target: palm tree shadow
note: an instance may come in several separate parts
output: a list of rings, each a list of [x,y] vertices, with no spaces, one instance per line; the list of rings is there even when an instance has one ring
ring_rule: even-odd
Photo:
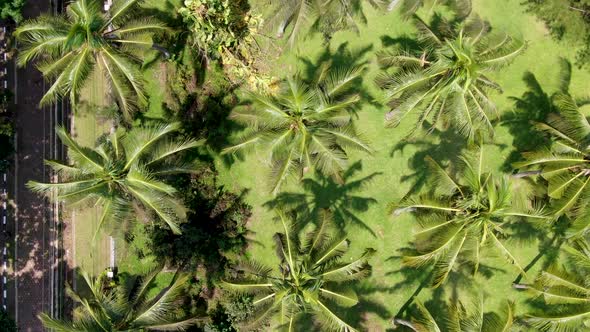
[[[544,134],[534,128],[533,123],[544,121],[553,108],[550,95],[544,91],[542,87],[533,73],[527,71],[522,78],[529,90],[520,97],[510,97],[514,102],[515,107],[512,112],[504,116],[500,125],[507,127],[513,138],[513,150],[508,157],[502,167],[503,171],[508,172],[512,171],[512,164],[522,159],[521,151],[531,151],[550,142]]]
[[[333,221],[339,228],[344,229],[350,224],[354,225],[366,230],[376,238],[375,232],[364,222],[357,217],[355,213],[368,211],[369,207],[377,202],[375,198],[361,196],[356,194],[368,186],[374,178],[383,173],[376,172],[361,178],[355,178],[356,174],[362,170],[362,161],[357,161],[342,174],[342,182],[336,181],[331,177],[317,174],[316,179],[307,178],[302,180],[303,193],[281,193],[275,198],[263,204],[268,210],[281,209],[293,211],[300,217],[300,221],[305,220],[319,220],[321,210],[330,210],[333,215]],[[305,227],[305,223],[300,223],[298,227]]]
[[[359,296],[359,303],[353,307],[345,309],[342,313],[346,321],[352,325],[363,329],[361,330],[372,331],[376,329],[371,328],[371,321],[368,316],[370,313],[376,315],[382,319],[385,320],[391,317],[391,313],[384,304],[376,300],[372,299],[374,294],[380,294],[391,291],[391,287],[378,285],[373,281],[364,280],[353,284],[351,286]]]
[[[349,42],[343,42],[332,52],[329,47],[326,47],[321,55],[314,61],[309,58],[299,57],[297,58],[303,65],[302,74],[304,78],[309,81],[314,81],[317,77],[318,73],[320,73],[322,68],[329,67],[336,69],[340,68],[365,67],[368,63],[368,59],[362,59],[374,49],[372,44],[361,48],[355,49],[349,49]],[[353,85],[355,93],[359,95],[361,100],[369,103],[376,108],[381,106],[368,91],[363,84],[363,78],[362,75],[356,79]]]
[[[451,129],[442,131],[436,128],[434,128],[428,138],[414,138],[402,140],[393,147],[390,152],[390,157],[394,157],[397,151],[403,154],[405,148],[410,145],[423,147],[420,151],[415,152],[408,161],[409,166],[414,172],[407,175],[403,175],[400,180],[403,182],[411,181],[412,185],[406,196],[410,196],[419,193],[426,184],[431,175],[429,170],[424,160],[428,156],[432,158],[444,167],[457,163],[462,152],[469,147],[465,138]]]

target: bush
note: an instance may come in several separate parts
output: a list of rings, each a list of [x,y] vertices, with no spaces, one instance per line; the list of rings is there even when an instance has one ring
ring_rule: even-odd
[[[205,325],[204,330],[206,332],[235,332],[240,331],[239,324],[248,320],[254,314],[254,308],[252,302],[252,298],[248,296],[234,296],[229,298],[223,303],[219,303],[215,309],[209,314],[211,322]]]

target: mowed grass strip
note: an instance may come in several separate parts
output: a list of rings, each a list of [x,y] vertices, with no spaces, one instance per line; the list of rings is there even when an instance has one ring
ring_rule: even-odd
[[[109,265],[110,245],[107,233],[100,232],[93,241],[98,225],[101,212],[101,206],[83,206],[79,207],[70,207],[68,213],[75,225],[71,230],[75,232],[72,237],[75,245],[74,268],[78,267],[94,275],[100,274]],[[96,108],[103,108],[109,105],[105,92],[107,86],[104,78],[99,72],[95,71],[87,86],[81,91],[80,106],[73,114],[72,134],[79,144],[88,147],[93,148],[98,137],[109,130],[110,124],[99,119],[96,112]]]

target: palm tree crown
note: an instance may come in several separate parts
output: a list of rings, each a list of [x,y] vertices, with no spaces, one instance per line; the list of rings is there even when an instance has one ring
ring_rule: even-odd
[[[347,155],[345,149],[352,148],[370,152],[369,146],[357,133],[351,119],[351,112],[359,101],[359,95],[350,92],[350,86],[363,71],[359,68],[338,70],[328,74],[327,70],[322,71],[315,83],[305,83],[300,78],[288,79],[284,87],[278,95],[250,94],[252,104],[233,111],[231,118],[250,127],[235,146],[224,149],[223,153],[230,153],[262,144],[269,152],[273,168],[271,180],[272,192],[276,194],[289,175],[293,173],[303,174],[312,166],[325,175],[338,177],[340,172],[347,167]]]
[[[492,119],[498,116],[495,106],[488,96],[490,90],[502,91],[500,86],[485,76],[508,64],[523,51],[525,44],[507,36],[500,38],[489,34],[490,26],[478,18],[471,19],[466,24],[458,26],[449,22],[442,17],[436,16],[433,25],[429,26],[415,15],[413,19],[419,34],[418,39],[421,48],[415,52],[400,51],[386,52],[379,55],[380,64],[385,68],[393,66],[396,70],[391,73],[383,73],[376,81],[386,91],[386,100],[393,109],[386,116],[387,123],[392,126],[397,126],[405,118],[411,115],[417,119],[416,129],[420,128],[425,121],[431,121],[433,127],[440,121],[451,125],[462,135],[473,138],[478,130],[493,133]]]
[[[513,303],[509,303],[502,307],[502,310],[498,312],[488,312],[484,313],[484,301],[482,295],[479,300],[467,305],[460,301],[456,301],[450,305],[446,304],[442,309],[442,313],[439,307],[437,311],[431,310],[426,306],[420,302],[416,302],[411,308],[410,321],[399,319],[394,319],[394,324],[406,326],[416,332],[438,332],[442,331],[455,332],[471,331],[494,332],[505,332],[510,330],[514,322],[515,315]]]
[[[138,68],[141,62],[137,56],[139,49],[152,47],[151,37],[154,32],[165,29],[162,23],[156,20],[147,18],[134,18],[141,0],[115,0],[112,9],[106,13],[102,13],[103,0],[78,0],[68,5],[65,16],[43,15],[35,19],[24,22],[15,32],[15,36],[22,45],[18,65],[24,65],[34,60],[40,59],[38,67],[45,77],[52,80],[51,86],[41,101],[42,105],[51,103],[61,97],[68,96],[71,103],[76,104],[81,90],[87,82],[92,72],[98,70],[102,73],[110,84],[110,88],[124,115],[127,119],[140,103],[144,103],[146,98],[144,92],[142,75]]]
[[[547,180],[548,184],[547,192],[552,204],[554,216],[558,217],[565,214],[575,220],[569,236],[586,234],[590,225],[589,211],[586,207],[590,201],[590,124],[579,108],[578,102],[568,94],[559,91],[552,98],[552,102],[555,112],[548,115],[546,122],[536,124],[536,128],[549,134],[553,141],[551,147],[542,147],[539,151],[524,153],[525,161],[515,163],[515,167],[521,168],[525,167],[538,168],[541,172],[541,176]]]
[[[559,266],[555,265],[542,272],[532,285],[526,285],[526,289],[536,297],[544,300],[545,305],[542,310],[536,310],[526,315],[525,320],[529,325],[539,331],[552,332],[571,332],[584,330],[590,323],[590,247],[586,239],[578,239],[563,248],[564,257],[560,261]]]
[[[178,309],[184,298],[183,294],[188,277],[184,276],[173,279],[172,283],[156,296],[147,296],[155,284],[156,278],[161,269],[156,269],[145,276],[132,278],[112,288],[106,287],[104,274],[98,278],[90,278],[87,273],[83,272],[84,287],[88,288],[89,292],[82,295],[69,289],[69,295],[81,305],[76,309],[73,321],[55,319],[44,313],[39,316],[44,326],[48,329],[61,332],[114,331],[132,331],[139,332],[148,330],[161,331],[182,331],[197,322],[198,318],[188,318]]]
[[[356,331],[329,307],[329,303],[335,302],[346,307],[355,306],[359,301],[354,291],[343,283],[366,277],[370,271],[367,260],[374,250],[368,248],[363,255],[357,259],[345,262],[340,259],[348,250],[349,242],[344,236],[333,236],[329,213],[325,212],[320,223],[313,231],[302,237],[297,236],[292,224],[282,212],[278,214],[284,232],[275,234],[277,254],[281,260],[279,276],[274,275],[273,270],[255,262],[244,262],[238,269],[239,277],[234,281],[225,281],[224,286],[227,290],[256,294],[253,304],[260,309],[251,324],[262,324],[275,313],[281,326],[293,332],[307,314],[314,316],[318,324],[322,325],[325,331]]]
[[[66,201],[72,204],[90,201],[102,207],[103,211],[99,224],[99,230],[105,221],[121,221],[129,217],[129,213],[134,203],[142,206],[146,211],[154,213],[176,233],[180,233],[179,223],[185,218],[184,206],[175,197],[176,189],[160,180],[163,176],[193,172],[194,166],[181,160],[178,154],[201,145],[195,140],[170,138],[171,134],[180,128],[179,122],[165,125],[133,129],[127,133],[121,131],[112,133],[100,141],[94,150],[83,147],[73,140],[64,128],[58,128],[57,133],[63,143],[67,147],[72,164],[66,164],[56,161],[46,161],[64,180],[59,183],[40,183],[32,181],[27,184],[33,191],[48,194],[53,190],[57,190],[57,199]]]
[[[523,270],[507,247],[501,242],[502,238],[508,235],[507,225],[515,221],[529,218],[543,220],[547,218],[540,209],[534,207],[530,200],[530,191],[525,184],[513,189],[513,182],[517,179],[500,178],[483,170],[484,160],[484,152],[481,148],[475,157],[466,155],[462,158],[461,177],[454,176],[452,172],[445,170],[428,156],[426,160],[433,177],[433,184],[438,190],[434,194],[408,198],[395,206],[394,215],[398,215],[404,212],[413,212],[417,217],[422,228],[415,236],[414,242],[416,251],[415,255],[404,257],[404,263],[410,266],[434,265],[434,286],[438,286],[445,282],[450,272],[458,266],[473,266],[473,271],[477,273],[483,249],[496,248],[509,262],[513,264],[524,274]]]

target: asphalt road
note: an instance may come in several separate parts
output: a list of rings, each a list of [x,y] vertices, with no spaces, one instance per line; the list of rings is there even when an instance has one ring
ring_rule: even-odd
[[[62,156],[53,129],[55,125],[63,121],[63,115],[56,106],[39,108],[39,102],[48,86],[33,65],[22,68],[15,68],[13,64],[9,69],[9,87],[15,95],[14,108],[16,131],[16,151],[14,163],[8,176],[8,194],[10,209],[7,225],[8,233],[15,237],[9,245],[12,264],[8,277],[7,298],[7,309],[10,315],[14,317],[21,331],[36,332],[44,330],[36,315],[43,312],[59,315],[61,299],[60,291],[62,282],[60,261],[61,253],[57,231],[56,207],[46,199],[29,191],[25,184],[30,180],[47,182],[51,180],[50,168],[44,166],[44,159],[56,159]],[[24,18],[37,17],[40,13],[56,10],[51,1],[33,1],[29,0],[24,10]]]

